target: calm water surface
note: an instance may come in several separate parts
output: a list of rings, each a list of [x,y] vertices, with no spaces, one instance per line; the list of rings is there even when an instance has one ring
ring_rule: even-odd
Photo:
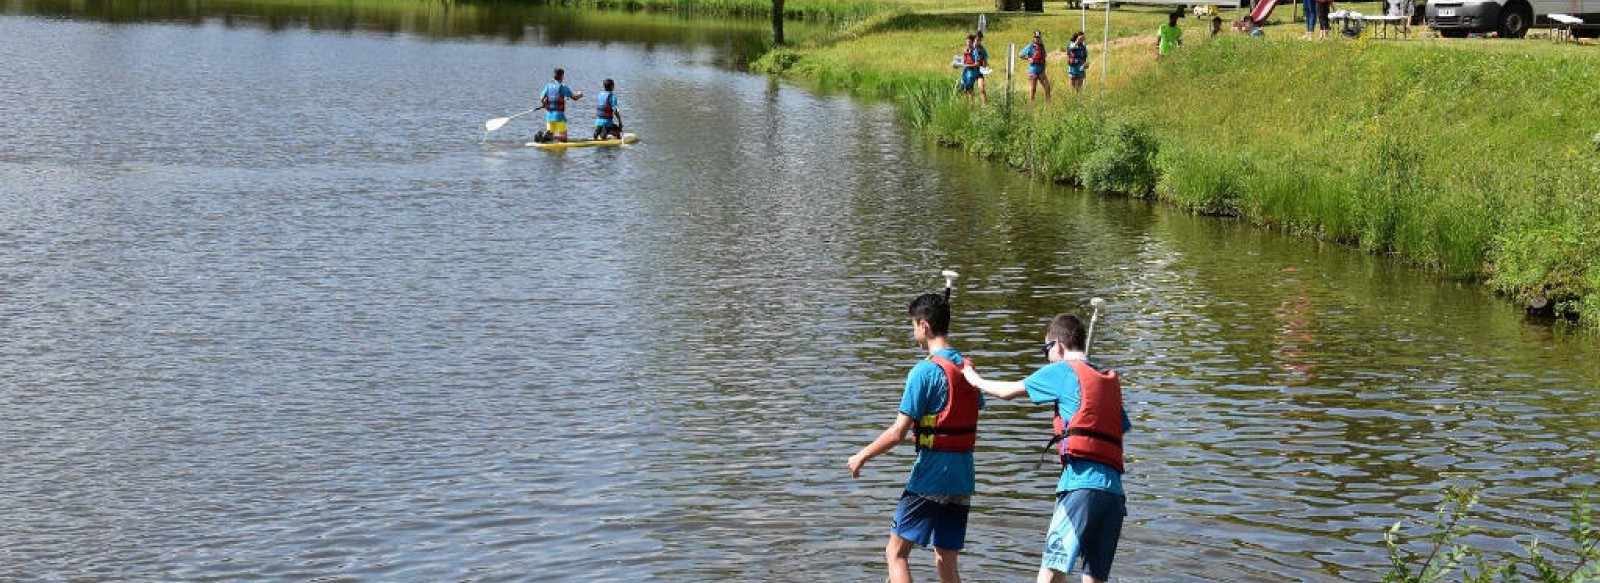
[[[881,543],[912,454],[902,449],[872,462],[861,480],[847,478],[844,460],[892,420],[905,373],[919,356],[901,314],[912,295],[941,287],[940,268],[960,270],[954,340],[997,379],[1031,372],[1045,320],[1102,296],[1112,304],[1095,334],[1099,358],[1123,371],[1132,419],[1129,519],[1115,573],[1121,581],[1376,581],[1385,565],[1380,532],[1396,519],[1426,517],[1448,483],[1483,487],[1479,544],[1500,548],[1561,526],[1571,495],[1596,487],[1600,366],[1595,339],[1531,321],[1475,287],[1440,281],[1376,258],[1136,203],[1060,189],[932,147],[900,127],[890,109],[730,71],[760,23],[686,24],[671,17],[409,12],[278,14],[259,7],[215,11],[90,5],[92,15],[12,2],[0,24],[0,400],[0,580],[35,581],[881,581]],[[1054,477],[1035,463],[1049,421],[1044,409],[998,402],[985,415],[977,499],[963,567],[970,581],[1025,581],[1035,568]],[[627,122],[645,137],[635,148],[551,153],[511,146],[538,126],[520,119],[480,145],[483,120],[525,109],[554,66],[593,95],[602,76],[618,78]],[[931,554],[917,553],[917,576],[932,580]]]

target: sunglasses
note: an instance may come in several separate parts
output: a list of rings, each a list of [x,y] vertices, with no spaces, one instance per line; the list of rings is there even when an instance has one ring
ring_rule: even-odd
[[[1059,342],[1053,340],[1045,343],[1042,349],[1042,353],[1047,359],[1051,351]]]

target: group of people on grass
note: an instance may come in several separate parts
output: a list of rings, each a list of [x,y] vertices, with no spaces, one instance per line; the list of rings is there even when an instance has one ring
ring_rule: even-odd
[[[534,142],[568,142],[566,110],[568,101],[578,101],[584,97],[583,91],[574,91],[564,83],[564,69],[556,68],[552,79],[541,91],[539,109],[546,111],[546,129],[535,135]],[[597,97],[595,127],[592,139],[620,139],[622,135],[622,117],[615,91],[615,81],[607,77],[603,82],[603,90]]]
[[[983,44],[983,32],[969,34],[959,62],[961,73],[958,85],[958,91],[967,95],[970,102],[975,93],[986,105],[987,97],[983,71],[988,68],[988,53]],[[1028,77],[1030,81],[1030,103],[1036,98],[1039,88],[1043,86],[1046,101],[1051,97],[1051,86],[1047,72],[1047,60],[1048,52],[1043,42],[1041,31],[1035,30],[1030,41],[1017,55],[1028,63]],[[1067,72],[1072,87],[1081,92],[1088,65],[1088,52],[1083,31],[1073,34],[1068,50]]]
[[[1053,515],[1049,523],[1037,582],[1066,583],[1067,574],[1083,566],[1083,582],[1100,583],[1108,579],[1127,509],[1121,478],[1123,470],[1122,436],[1132,427],[1122,405],[1120,380],[1116,372],[1089,362],[1087,352],[1088,333],[1077,316],[1057,314],[1046,327],[1042,352],[1048,363],[1021,381],[985,380],[949,341],[950,306],[946,297],[930,293],[916,297],[907,308],[914,339],[929,355],[910,370],[894,422],[873,441],[847,460],[849,475],[858,478],[865,464],[913,434],[917,455],[895,511],[885,552],[890,583],[910,583],[909,554],[914,546],[934,547],[938,574],[942,583],[959,583],[958,557],[964,546],[971,497],[975,492],[975,467],[972,453],[978,437],[978,415],[985,405],[984,395],[1009,401],[1026,396],[1033,404],[1050,406],[1055,413],[1052,452],[1059,453],[1062,471],[1056,485]]]

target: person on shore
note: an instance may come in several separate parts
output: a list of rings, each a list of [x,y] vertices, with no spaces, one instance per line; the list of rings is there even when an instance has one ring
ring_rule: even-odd
[[[1316,0],[1302,0],[1301,2],[1304,15],[1306,31],[1302,39],[1310,39],[1316,31],[1316,12],[1317,14]]]
[[[1332,8],[1332,0],[1314,0],[1315,8],[1316,25],[1320,28],[1318,35],[1319,40],[1326,40],[1329,35],[1329,31],[1331,27],[1330,19],[1330,15]],[[1308,14],[1308,21],[1311,19]]]
[[[917,455],[895,512],[885,553],[890,583],[911,583],[908,557],[913,546],[933,546],[941,583],[960,583],[957,560],[964,543],[970,500],[975,490],[974,450],[979,410],[984,406],[982,395],[964,377],[960,367],[967,363],[947,339],[950,316],[949,304],[941,295],[929,293],[914,298],[908,309],[915,341],[929,356],[910,369],[895,421],[872,442],[848,459],[847,466],[850,475],[858,478],[866,462],[889,450],[905,439],[908,432],[914,433]]]
[[[1020,51],[1019,57],[1028,60],[1028,77],[1030,81],[1030,103],[1034,102],[1039,86],[1043,84],[1046,102],[1050,99],[1051,87],[1047,74],[1047,51],[1042,41],[1041,31],[1035,30],[1033,34],[1033,40]]]
[[[1222,33],[1222,24],[1223,22],[1220,16],[1213,16],[1211,23],[1211,31],[1210,36],[1214,38],[1218,36]]]
[[[1126,514],[1126,499],[1121,480],[1124,464],[1121,438],[1132,427],[1123,408],[1120,381],[1116,372],[1088,362],[1085,348],[1087,333],[1077,316],[1062,314],[1055,316],[1046,328],[1043,351],[1049,363],[1021,381],[1007,382],[988,380],[969,367],[963,369],[963,376],[985,394],[1008,401],[1026,395],[1033,404],[1051,405],[1055,412],[1053,446],[1058,440],[1063,470],[1057,484],[1054,511],[1047,534],[1037,583],[1066,583],[1068,573],[1082,563],[1085,582],[1102,583],[1108,579]]]
[[[1073,35],[1068,50],[1068,75],[1071,86],[1076,91],[1081,92],[1085,80],[1088,63],[1088,53],[1084,31],[1079,31]]]
[[[1169,54],[1182,44],[1182,31],[1178,23],[1180,16],[1179,12],[1169,13],[1169,22],[1158,28],[1157,58],[1163,57]]]
[[[615,83],[613,79],[608,78],[603,81],[603,91],[597,97],[597,114],[593,139],[598,140],[610,138],[621,139],[622,135],[622,117],[615,93]]]
[[[581,91],[575,92],[563,83],[565,69],[557,68],[553,74],[553,80],[543,88],[540,98],[540,107],[546,111],[546,131],[536,136],[534,141],[543,142],[555,141],[566,142],[568,137],[566,115],[565,117],[566,101],[578,101],[584,95]]]
[[[969,103],[975,90],[981,98],[983,104],[987,104],[987,98],[982,69],[987,67],[987,51],[982,45],[982,39],[981,35],[968,34],[966,46],[962,54],[962,75],[959,86],[959,91],[967,94]]]

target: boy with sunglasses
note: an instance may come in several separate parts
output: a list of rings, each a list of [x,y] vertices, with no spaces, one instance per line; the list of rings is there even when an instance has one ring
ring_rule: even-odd
[[[1108,580],[1126,511],[1121,475],[1123,471],[1122,436],[1131,426],[1122,405],[1120,381],[1116,373],[1088,362],[1085,347],[1087,332],[1076,315],[1058,314],[1047,327],[1043,352],[1049,363],[1022,381],[1007,382],[986,380],[969,366],[962,373],[968,381],[987,395],[1009,401],[1026,395],[1035,404],[1051,404],[1056,411],[1054,445],[1059,441],[1063,470],[1056,488],[1056,502],[1037,579],[1038,583],[1066,583],[1068,574],[1079,562],[1084,566],[1083,583],[1100,583]]]
[[[918,296],[908,307],[914,339],[929,355],[909,372],[896,420],[872,442],[847,460],[850,476],[859,477],[863,464],[903,441],[908,433],[914,432],[917,456],[895,512],[885,553],[890,583],[911,583],[908,558],[913,546],[934,546],[938,576],[943,583],[959,583],[958,555],[963,547],[971,496],[975,491],[974,451],[978,412],[983,406],[982,394],[964,378],[960,368],[967,363],[947,339],[951,308],[943,296],[931,293]]]

